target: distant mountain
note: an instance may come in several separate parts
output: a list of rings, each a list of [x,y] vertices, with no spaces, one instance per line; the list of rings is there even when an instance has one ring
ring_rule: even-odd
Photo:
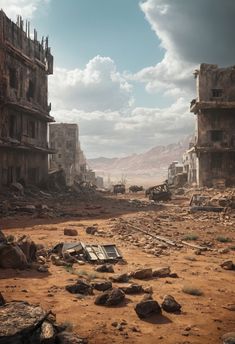
[[[136,176],[148,178],[153,176],[159,179],[166,178],[167,174],[167,170],[170,163],[175,160],[181,162],[183,153],[188,149],[189,143],[191,141],[191,137],[188,136],[183,140],[175,144],[171,144],[164,146],[156,146],[149,150],[144,153],[139,154],[135,154],[128,156],[120,158],[108,158],[102,157],[94,159],[89,159],[88,162],[89,166],[100,175],[105,175],[109,174],[112,176],[122,175],[125,174],[129,176]]]

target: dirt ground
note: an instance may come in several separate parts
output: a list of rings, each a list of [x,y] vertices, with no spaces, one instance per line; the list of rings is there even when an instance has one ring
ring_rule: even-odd
[[[76,212],[76,216],[37,218],[32,215],[21,215],[5,217],[0,220],[0,225],[6,235],[20,236],[27,233],[36,243],[41,243],[48,249],[60,242],[82,241],[86,243],[116,243],[127,263],[127,265],[114,265],[115,274],[129,272],[141,267],[149,267],[155,268],[168,266],[177,274],[179,278],[161,278],[144,281],[133,280],[145,286],[152,286],[154,299],[160,303],[166,294],[172,295],[182,306],[182,314],[171,314],[163,311],[162,315],[142,320],[137,317],[134,308],[136,303],[142,299],[143,295],[128,295],[126,304],[119,307],[110,307],[96,306],[94,302],[95,296],[87,296],[79,298],[65,290],[65,285],[75,281],[78,275],[88,279],[109,278],[110,274],[94,272],[94,266],[87,263],[82,266],[74,265],[75,274],[61,266],[49,265],[49,273],[41,273],[34,270],[0,270],[0,291],[8,301],[23,300],[33,303],[40,303],[43,308],[52,310],[56,315],[57,321],[71,324],[75,332],[88,339],[89,343],[102,344],[118,343],[137,344],[141,343],[152,344],[161,343],[168,344],[198,344],[221,343],[221,337],[225,332],[235,331],[235,312],[226,307],[235,303],[235,271],[226,271],[219,266],[226,260],[234,260],[235,236],[235,214],[223,215],[215,213],[202,213],[188,214],[188,199],[183,197],[162,206],[156,205],[142,206],[128,200],[135,198],[142,199],[143,195],[128,195],[118,197],[106,196],[85,202],[77,201],[70,204],[65,201],[59,205],[72,212]],[[210,249],[196,256],[194,248],[184,245],[180,248],[168,247],[159,251],[157,255],[153,254],[146,241],[151,244],[152,239],[141,233],[136,233],[130,229],[130,235],[127,236],[126,221],[141,228],[179,242],[191,235],[196,236],[189,243],[208,246]],[[203,294],[199,296],[188,295],[181,290],[185,285],[200,289]],[[86,227],[95,224],[101,232],[100,236],[86,234]],[[64,236],[63,228],[75,228],[79,233],[77,237]],[[120,323],[126,322],[121,331],[112,325],[113,321]],[[228,242],[218,241],[218,237],[226,237]],[[95,290],[95,295],[100,293]]]

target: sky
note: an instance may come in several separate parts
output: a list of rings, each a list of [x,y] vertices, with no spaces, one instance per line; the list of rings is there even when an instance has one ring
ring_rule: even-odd
[[[195,81],[192,73],[202,63],[213,63],[223,66],[235,65],[235,48],[233,35],[235,30],[235,0],[79,0],[0,0],[0,6],[13,21],[18,13],[31,22],[31,31],[35,26],[39,37],[48,35],[54,61],[54,74],[49,77],[49,100],[52,104],[51,114],[58,122],[79,123],[81,146],[88,158],[103,156],[108,157],[116,157],[143,152],[157,145],[165,145],[179,141],[194,132],[195,120],[194,115],[189,112],[190,101],[195,97]]]

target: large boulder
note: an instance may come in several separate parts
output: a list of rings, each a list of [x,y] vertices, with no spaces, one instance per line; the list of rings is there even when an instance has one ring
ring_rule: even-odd
[[[28,267],[28,263],[25,255],[18,245],[14,244],[1,244],[0,242],[0,266],[1,268],[5,268],[24,269]]]
[[[39,328],[47,317],[48,313],[39,306],[31,305],[26,302],[18,301],[14,301],[16,302],[7,303],[0,308],[0,344],[7,344],[30,343],[29,339],[33,336],[34,331]]]
[[[110,291],[107,291],[100,295],[95,299],[95,304],[98,305],[111,306],[115,306],[121,304],[125,299],[125,294],[121,289],[117,288]]]
[[[68,291],[73,294],[80,294],[87,295],[91,295],[93,294],[93,290],[92,286],[88,283],[82,280],[78,280],[75,284],[71,285],[68,285],[65,287],[67,291]]]
[[[135,308],[135,310],[139,318],[147,318],[153,315],[161,314],[161,308],[159,305],[157,301],[151,300],[145,300],[147,301],[142,301],[137,304]]]
[[[162,306],[163,310],[170,313],[180,312],[181,308],[181,305],[175,300],[173,296],[169,295],[165,295],[167,296],[164,296],[164,299],[161,306]]]
[[[124,274],[116,275],[109,278],[114,282],[119,283],[125,283],[129,281],[130,277],[127,273],[122,273]]]
[[[146,268],[142,269],[139,269],[135,271],[131,274],[133,278],[137,279],[141,279],[141,280],[145,279],[149,279],[152,278],[152,268]]]

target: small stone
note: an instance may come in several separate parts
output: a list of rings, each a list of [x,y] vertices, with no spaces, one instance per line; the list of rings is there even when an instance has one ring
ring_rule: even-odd
[[[92,282],[92,287],[97,290],[100,291],[105,291],[111,289],[112,289],[112,283],[109,281],[97,281],[93,283]]]
[[[114,270],[112,265],[110,264],[102,264],[104,265],[100,265],[95,268],[95,271],[99,272],[114,273]]]
[[[164,298],[162,305],[161,305],[163,309],[167,312],[172,313],[176,312],[180,312],[181,308],[181,305],[175,300],[173,296],[169,295],[165,295]]]
[[[146,318],[152,316],[152,315],[161,314],[161,309],[157,301],[152,300],[148,300],[146,301],[142,301],[137,304],[135,308],[135,310],[139,318]]]
[[[129,285],[125,287],[121,287],[121,288],[124,292],[126,294],[136,294],[143,293],[144,291],[142,285],[134,284],[129,284]]]
[[[64,235],[71,236],[77,236],[78,234],[77,230],[75,229],[69,228],[65,228],[64,231]]]
[[[93,294],[93,289],[91,285],[86,282],[82,280],[78,280],[75,284],[71,285],[67,285],[65,288],[67,291],[73,294],[94,295]]]
[[[144,269],[139,269],[135,271],[131,274],[133,278],[139,279],[143,280],[141,279],[147,279],[152,278],[153,274],[152,269],[150,268],[146,268]]]
[[[235,266],[231,260],[227,261],[226,261],[221,264],[221,267],[226,270],[234,270],[235,268]]]
[[[97,228],[93,226],[90,226],[86,228],[86,233],[89,234],[93,235],[97,232]]]
[[[41,326],[40,338],[40,342],[47,344],[47,343],[49,344],[54,343],[55,333],[54,327],[53,326],[50,322],[46,321],[44,321]]]
[[[40,265],[37,269],[37,271],[43,273],[47,273],[48,272],[48,268],[46,266]]]
[[[124,273],[124,274],[113,276],[109,278],[114,282],[119,283],[125,283],[129,281],[130,277],[129,278],[128,274]]]
[[[100,295],[95,299],[95,303],[96,305],[113,306],[120,304],[125,300],[125,293],[120,289],[117,288],[110,291],[107,291]]]
[[[159,268],[153,271],[153,277],[163,278],[164,277],[169,277],[171,273],[170,268],[168,267],[161,267],[163,268]]]

